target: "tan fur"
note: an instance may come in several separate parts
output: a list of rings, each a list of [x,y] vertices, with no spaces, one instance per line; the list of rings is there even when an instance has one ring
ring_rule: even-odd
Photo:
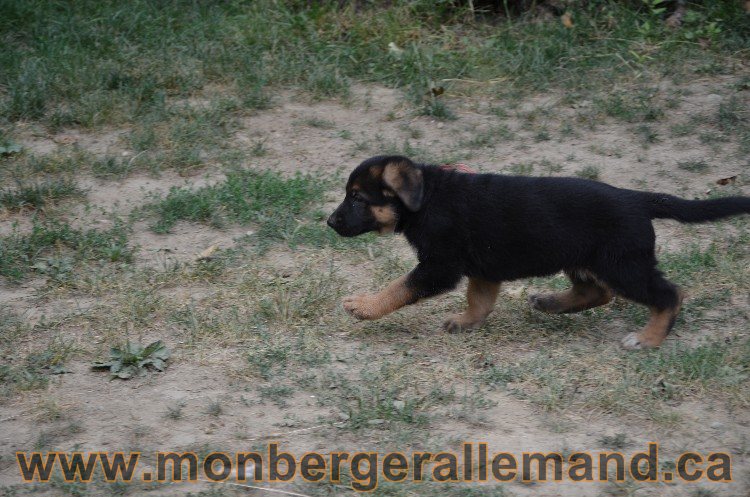
[[[423,175],[421,170],[411,166],[406,162],[400,162],[396,161],[387,163],[382,174],[382,182],[389,188],[400,198],[407,208],[414,211],[418,209],[422,198],[422,179]]]
[[[408,168],[408,164],[399,162],[389,162],[382,173],[383,182],[396,192],[403,188],[403,171]]]
[[[646,326],[637,333],[638,340],[641,346],[647,348],[659,346],[663,342],[666,337],[675,314],[673,310],[669,309],[665,310],[658,310],[651,307],[651,316]]]
[[[370,209],[379,226],[379,233],[381,234],[392,233],[395,229],[396,223],[397,221],[396,214],[392,206],[388,205],[382,206],[370,206]]]
[[[395,311],[406,305],[415,302],[413,291],[406,286],[406,276],[402,276],[388,285],[386,288],[376,294],[363,294],[348,296],[343,299],[343,308],[358,319],[372,320],[377,319]]]
[[[651,307],[651,315],[649,321],[644,328],[637,332],[629,333],[622,341],[623,346],[628,349],[640,349],[657,347],[662,344],[672,327],[680,311],[682,302],[684,298],[684,293],[678,290],[679,296],[679,302],[674,308],[663,310]]]
[[[370,176],[374,179],[380,179],[383,173],[383,166],[374,166],[370,168],[369,168],[368,172]]]
[[[467,290],[467,298],[468,308],[462,313],[453,315],[448,318],[443,325],[446,330],[450,332],[458,332],[476,327],[482,324],[486,318],[492,311],[500,288],[500,283],[489,282],[478,278],[469,278]]]

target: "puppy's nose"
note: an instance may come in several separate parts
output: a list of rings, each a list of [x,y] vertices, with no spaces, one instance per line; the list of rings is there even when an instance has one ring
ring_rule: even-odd
[[[335,228],[336,222],[337,224],[338,218],[333,214],[328,218],[327,223],[327,225],[332,228]]]

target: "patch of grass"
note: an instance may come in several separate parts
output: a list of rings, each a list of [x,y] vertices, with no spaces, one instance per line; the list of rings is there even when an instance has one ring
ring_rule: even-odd
[[[88,229],[84,230],[75,229],[66,223],[52,220],[44,222],[35,221],[30,232],[23,234],[16,232],[0,238],[0,275],[11,281],[19,281],[33,270],[47,275],[60,282],[65,281],[77,262],[88,261],[130,262],[133,256],[132,251],[128,246],[126,226],[119,222],[107,230]]]
[[[360,374],[359,381],[355,382],[339,377],[332,380],[344,394],[339,393],[339,399],[347,399],[346,404],[338,406],[344,411],[350,428],[356,430],[364,428],[377,429],[385,429],[392,425],[402,424],[411,425],[415,427],[424,426],[428,419],[424,411],[434,399],[429,395],[414,397],[409,396],[409,383],[398,364],[386,361],[377,366],[365,368]]]
[[[165,414],[165,417],[172,420],[177,420],[182,419],[183,415],[183,410],[185,406],[185,402],[178,402],[170,406],[167,406],[167,410]]]
[[[511,174],[516,175],[522,175],[527,176],[532,174],[534,170],[534,163],[518,163],[510,165],[508,169]]]
[[[84,195],[84,191],[78,187],[77,183],[71,179],[62,178],[62,179],[49,180],[39,183],[31,183],[19,182],[15,188],[11,188],[0,190],[0,207],[13,211],[28,209],[34,210],[43,208],[48,203],[53,203],[63,199],[81,197]]]
[[[486,130],[473,133],[469,140],[461,140],[461,146],[472,148],[494,147],[497,142],[508,141],[514,139],[514,133],[505,125],[499,125]]]
[[[657,132],[654,127],[646,124],[642,124],[637,126],[634,130],[641,143],[645,148],[660,141],[659,136]]]
[[[446,121],[456,120],[458,118],[455,114],[447,105],[443,100],[435,98],[431,98],[423,104],[420,110],[421,115],[432,117],[439,120]]]
[[[249,351],[247,357],[249,365],[257,371],[263,379],[267,379],[271,377],[275,369],[283,369],[289,359],[290,351],[290,346],[272,343],[267,343],[265,346],[254,348]]]
[[[268,320],[286,323],[299,322],[304,322],[308,320],[317,320],[333,312],[341,292],[342,281],[333,271],[331,267],[327,272],[320,272],[309,269],[303,269],[299,276],[294,278],[277,278],[267,284],[271,292],[260,300],[260,314]]]
[[[723,254],[718,244],[713,244],[705,249],[695,246],[680,252],[672,252],[664,254],[660,257],[660,266],[670,277],[679,283],[685,284],[690,282],[697,274],[716,269],[724,255],[732,255],[727,252]]]
[[[716,395],[720,391],[727,392],[730,396],[743,395],[746,364],[750,341],[740,343],[709,343],[690,348],[686,346],[667,347],[639,354],[615,354],[602,352],[594,359],[590,351],[572,350],[552,358],[548,353],[541,351],[518,365],[504,368],[500,371],[494,367],[485,375],[488,381],[501,383],[514,382],[514,393],[534,402],[545,410],[555,412],[575,405],[582,408],[596,409],[614,414],[631,413],[635,407],[647,413],[650,409],[658,413],[658,408],[664,401],[675,401],[694,396]]]
[[[259,394],[261,398],[271,401],[275,405],[281,408],[287,407],[287,400],[294,395],[294,389],[286,385],[271,385],[269,386],[261,386],[259,389]]]
[[[251,155],[255,157],[262,157],[268,154],[268,150],[265,144],[268,139],[262,139],[254,142],[254,143],[250,151]]]
[[[614,435],[607,435],[603,436],[599,439],[599,443],[604,447],[610,449],[617,450],[621,450],[627,447],[631,443],[628,438],[627,434],[623,433],[617,433]]]
[[[549,131],[545,128],[542,128],[535,133],[534,138],[535,142],[549,141],[551,138]]]
[[[421,129],[411,126],[407,124],[403,124],[398,127],[402,130],[407,133],[407,139],[413,139],[415,140],[423,138],[424,133]]]
[[[600,97],[594,99],[594,107],[606,115],[617,119],[632,123],[645,121],[647,122],[656,121],[662,118],[664,113],[656,100],[657,91],[649,88],[638,90],[633,90],[612,92]]]
[[[46,187],[54,189],[59,189],[74,196],[80,196],[85,193],[79,189],[74,193],[76,182],[72,179],[83,173],[89,172],[97,177],[108,179],[124,177],[137,170],[152,166],[151,157],[148,152],[139,152],[135,155],[118,157],[112,156],[99,157],[78,148],[59,150],[45,155],[23,154],[0,163],[0,179],[5,178],[10,183],[14,181],[27,188],[34,187]],[[60,179],[51,179],[55,177]]]
[[[678,162],[678,168],[691,172],[700,173],[708,171],[710,167],[705,160],[701,159],[693,159],[689,160],[683,161]]]
[[[588,165],[579,170],[575,172],[575,175],[582,178],[598,181],[600,177],[600,169],[596,166]]]
[[[229,172],[223,182],[193,190],[186,188],[172,188],[166,197],[146,207],[145,211],[158,217],[152,228],[157,233],[166,233],[180,220],[208,223],[219,228],[229,222],[246,223],[255,223],[259,225],[258,236],[273,240],[283,239],[283,233],[294,230],[299,224],[297,219],[304,219],[310,206],[320,198],[325,183],[313,176],[298,174],[288,179],[269,171],[235,170]]]
[[[46,346],[25,356],[20,356],[11,343],[4,344],[0,351],[5,361],[0,367],[0,397],[6,397],[14,392],[45,387],[49,380],[50,375],[66,373],[65,364],[77,350],[73,344],[60,338],[52,338]],[[1,313],[0,317],[4,317]]]
[[[680,123],[674,124],[670,126],[671,135],[674,137],[681,137],[688,136],[694,133],[697,127],[697,123],[691,122],[684,123]]]
[[[210,400],[206,408],[206,414],[207,414],[213,417],[218,417],[222,415],[224,411],[221,401],[217,399],[212,399],[214,400]]]
[[[127,158],[119,158],[110,156],[94,160],[91,164],[91,170],[94,175],[101,178],[123,178],[132,172],[135,168],[134,163],[138,156]]]
[[[9,184],[13,181],[31,181],[36,177],[50,175],[64,175],[76,172],[84,168],[90,156],[84,152],[77,150],[41,155],[27,154],[20,154],[0,162],[0,174]]]
[[[742,158],[750,154],[750,111],[747,109],[750,102],[747,98],[741,99],[737,96],[733,96],[728,99],[720,103],[716,118],[719,129],[723,132],[737,137],[739,142],[738,153]]]
[[[647,377],[661,379],[652,389],[652,394],[659,395],[671,395],[670,388],[678,386],[682,389],[692,384],[694,388],[707,386],[713,383],[734,384],[741,384],[744,380],[743,354],[747,354],[750,346],[750,341],[743,344],[732,344],[731,347],[724,343],[705,344],[694,348],[681,347],[670,350],[665,350],[640,356],[636,355],[630,361],[634,363],[636,373],[641,374]]]
[[[322,129],[333,129],[337,126],[334,122],[326,119],[315,116],[301,120],[301,124],[307,126]]]
[[[692,75],[697,65],[725,67],[746,45],[748,30],[740,2],[708,2],[691,6],[691,17],[682,30],[669,30],[650,12],[620,3],[570,5],[576,26],[568,30],[555,19],[547,21],[522,17],[500,22],[488,13],[476,17],[467,30],[466,10],[451,4],[422,1],[369,4],[357,9],[331,2],[311,6],[303,2],[279,3],[265,0],[246,4],[153,4],[143,0],[127,5],[86,0],[63,8],[40,0],[8,4],[0,24],[0,36],[6,41],[0,64],[5,69],[0,77],[2,114],[12,120],[44,120],[55,126],[115,124],[135,121],[164,105],[169,98],[188,96],[217,84],[236,94],[238,105],[253,110],[270,106],[270,95],[278,86],[298,86],[315,98],[347,97],[352,78],[428,92],[426,82],[452,79],[489,82],[489,91],[539,91],[555,86],[587,88],[633,78],[649,71]],[[426,112],[437,117],[448,117],[444,104],[429,103]],[[393,55],[384,50],[384,38],[404,49]],[[694,39],[711,39],[710,48],[699,45]],[[625,111],[615,102],[615,114]]]
[[[338,68],[316,66],[313,70],[304,72],[304,77],[301,83],[302,88],[308,92],[314,99],[325,99],[335,97],[345,98],[349,96],[351,84],[350,79],[342,74],[342,71]]]
[[[0,129],[0,158],[18,154],[23,151],[23,147],[20,145],[14,142],[8,137]]]

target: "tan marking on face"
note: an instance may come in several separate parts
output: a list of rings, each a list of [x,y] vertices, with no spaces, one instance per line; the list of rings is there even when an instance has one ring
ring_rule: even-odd
[[[388,205],[382,206],[370,206],[370,209],[379,227],[379,233],[384,234],[394,232],[397,220],[396,214],[392,206]]]
[[[384,166],[380,165],[374,165],[369,168],[368,173],[370,177],[377,181],[379,181],[381,178],[383,174]]]
[[[407,166],[406,164],[398,162],[390,162],[385,168],[382,175],[383,182],[390,187],[393,191],[397,192],[404,187],[403,175],[403,171]]]
[[[395,311],[400,308],[415,301],[413,291],[406,284],[407,276],[402,276],[391,283],[384,289],[376,294],[357,295],[345,297],[343,301],[343,305],[346,310],[358,319],[369,320],[377,319]]]
[[[479,326],[492,311],[500,288],[500,283],[491,282],[477,278],[469,278],[467,290],[467,309],[462,313],[454,315],[448,318],[443,326],[450,332],[457,332],[473,328]]]
[[[386,165],[383,171],[382,178],[384,185],[394,192],[410,210],[415,211],[420,208],[423,194],[423,174],[421,170],[415,167],[408,162],[403,160],[390,162]]]

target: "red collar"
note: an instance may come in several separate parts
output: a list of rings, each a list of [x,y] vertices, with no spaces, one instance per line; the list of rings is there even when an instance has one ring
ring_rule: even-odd
[[[460,172],[469,174],[473,174],[478,172],[467,165],[462,163],[458,163],[456,164],[446,164],[439,166],[440,169],[448,171],[452,170]]]

